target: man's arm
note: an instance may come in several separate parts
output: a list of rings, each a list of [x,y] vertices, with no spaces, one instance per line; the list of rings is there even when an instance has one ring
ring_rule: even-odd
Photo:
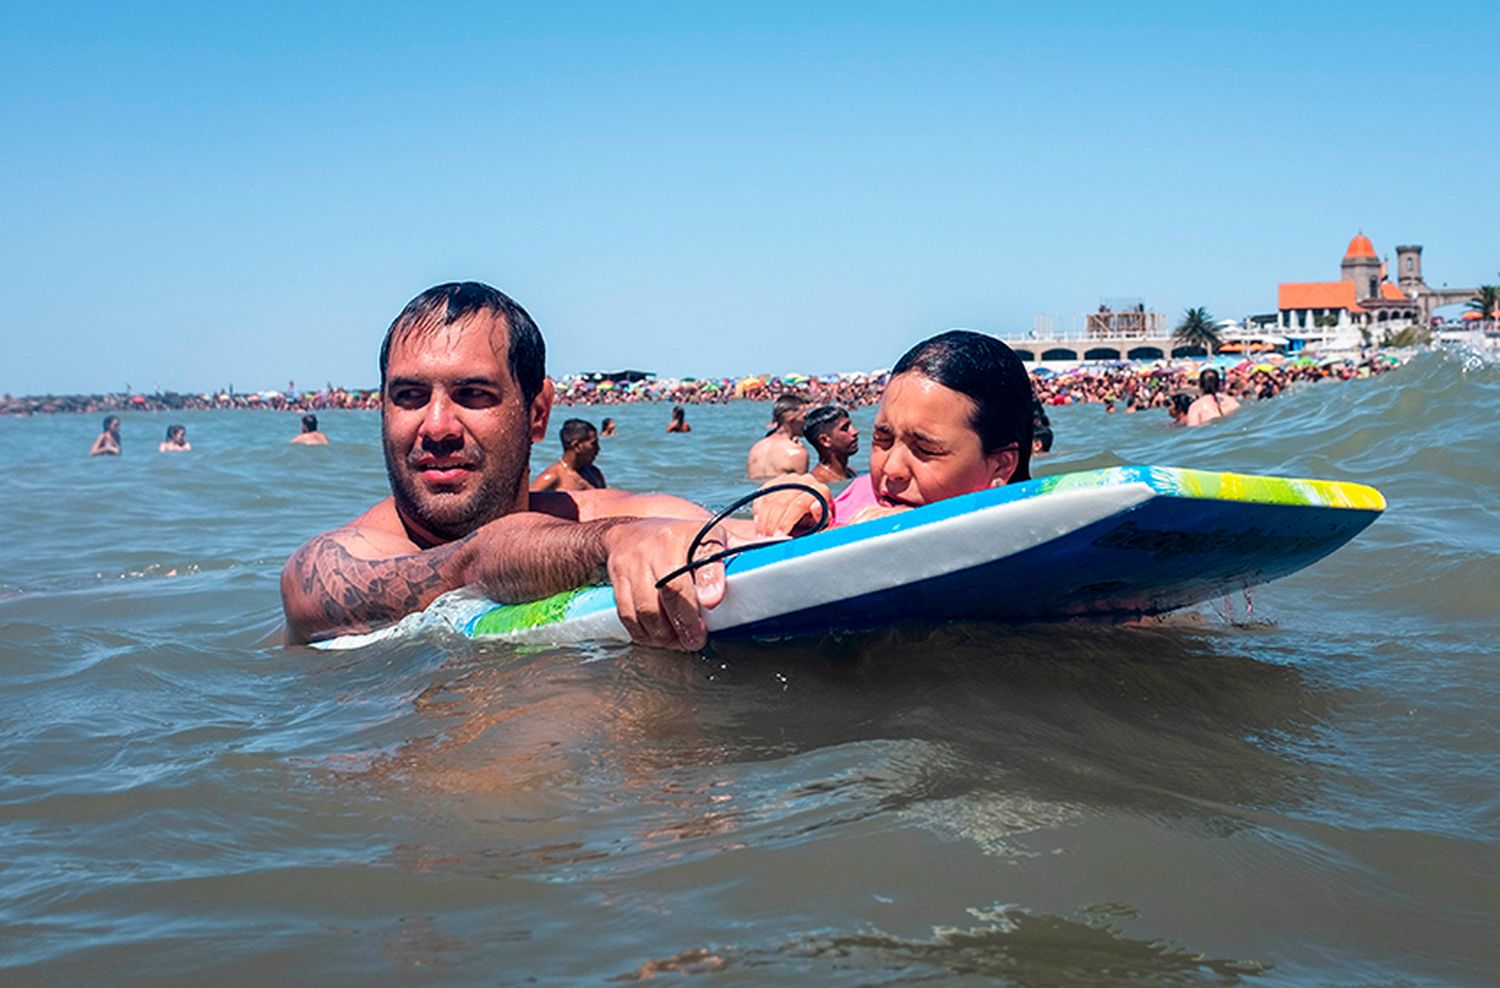
[[[283,569],[281,586],[290,642],[298,644],[339,634],[365,631],[391,623],[426,606],[441,593],[474,583],[502,603],[531,600],[603,579],[608,555],[604,534],[618,522],[602,521],[583,525],[528,512],[497,519],[462,539],[417,552],[378,532],[350,525],[315,537],[295,552]]]
[[[702,521],[625,516],[572,522],[532,511],[503,517],[454,542],[417,552],[400,536],[358,522],[312,539],[289,558],[281,578],[288,643],[298,644],[387,625],[421,609],[445,591],[477,583],[489,596],[504,602],[523,602],[606,579],[613,585],[618,613],[633,641],[659,647],[698,650],[708,635],[701,609],[717,606],[725,590],[723,563],[710,564],[658,588],[656,582],[681,565]],[[700,551],[704,555],[728,544],[729,536],[722,527],[708,534]],[[567,495],[549,494],[542,497],[561,500]],[[703,509],[681,501],[705,516]]]

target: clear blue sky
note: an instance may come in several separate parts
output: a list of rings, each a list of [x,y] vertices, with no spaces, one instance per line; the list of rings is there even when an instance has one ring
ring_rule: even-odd
[[[440,280],[484,279],[516,297],[544,329],[552,372],[633,366],[670,374],[847,370],[889,365],[910,342],[950,326],[1024,333],[1038,312],[1068,318],[1107,297],[1136,296],[1174,316],[1197,304],[1225,317],[1272,310],[1278,280],[1332,280],[1347,240],[1362,228],[1383,255],[1402,242],[1422,243],[1429,283],[1496,282],[1500,231],[1499,6],[1493,3],[633,4],[313,5],[9,4],[0,9],[0,339],[0,392],[167,390],[375,384],[377,340],[406,299]]]

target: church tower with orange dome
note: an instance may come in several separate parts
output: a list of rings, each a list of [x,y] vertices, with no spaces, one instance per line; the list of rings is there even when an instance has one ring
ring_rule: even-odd
[[[1361,231],[1351,240],[1341,263],[1341,280],[1354,282],[1356,299],[1371,299],[1379,297],[1382,277],[1381,263],[1370,240]]]

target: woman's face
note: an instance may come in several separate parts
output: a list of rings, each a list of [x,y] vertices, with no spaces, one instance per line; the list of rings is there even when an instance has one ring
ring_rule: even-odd
[[[986,455],[972,423],[976,407],[971,398],[911,370],[891,378],[874,422],[870,469],[872,484],[878,500],[884,506],[916,506],[1006,483],[1015,469],[1019,458],[1014,444]]]

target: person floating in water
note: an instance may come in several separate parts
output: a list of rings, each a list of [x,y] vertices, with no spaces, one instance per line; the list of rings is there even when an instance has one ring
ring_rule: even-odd
[[[834,525],[855,523],[965,494],[1030,479],[1029,467],[1033,442],[1033,391],[1023,363],[1006,345],[990,336],[956,329],[925,340],[908,351],[895,365],[875,417],[869,472],[855,480],[834,499],[826,486],[810,475],[777,478],[767,484],[792,480],[813,486],[832,501]],[[811,495],[797,490],[764,495],[754,503],[755,528],[760,535],[798,534],[820,521],[821,508]]]
[[[809,457],[799,440],[803,435],[807,401],[798,395],[782,395],[773,403],[772,426],[769,432],[752,446],[747,457],[747,476],[753,480],[761,480],[789,473],[807,473]]]
[[[382,443],[392,494],[351,522],[312,538],[293,553],[282,570],[281,593],[290,644],[383,627],[423,608],[444,592],[472,584],[500,602],[524,602],[606,579],[613,587],[619,618],[635,642],[695,651],[707,641],[702,610],[718,605],[726,588],[722,562],[711,563],[657,587],[656,582],[680,567],[710,513],[695,504],[668,495],[635,495],[613,490],[528,493],[530,446],[545,436],[554,389],[544,372],[545,344],[532,319],[517,302],[486,284],[467,282],[439,285],[415,297],[392,322],[380,350]],[[705,555],[729,545],[729,531],[717,525],[700,540]]]
[[[806,412],[803,422],[804,436],[817,453],[819,462],[810,475],[827,485],[853,478],[857,473],[849,465],[849,460],[858,450],[859,433],[853,425],[847,410],[835,405],[823,405]]]
[[[616,435],[616,425],[612,418],[607,417],[602,420],[599,435],[606,437]]]
[[[532,492],[556,490],[568,491],[602,489],[606,487],[604,476],[594,462],[599,452],[599,434],[590,422],[574,418],[565,421],[559,433],[563,451],[561,458],[543,471],[531,485]]]
[[[671,433],[686,433],[692,431],[692,426],[685,420],[685,408],[681,405],[676,405],[672,410],[671,415],[671,419],[667,427],[666,432]]]
[[[178,424],[168,425],[164,440],[159,444],[158,451],[163,453],[170,452],[182,452],[191,450],[191,446],[186,439],[185,426]]]
[[[1185,421],[1187,426],[1197,426],[1205,424],[1214,419],[1226,416],[1238,410],[1240,406],[1238,400],[1228,394],[1220,394],[1221,380],[1219,372],[1213,368],[1206,368],[1199,375],[1199,385],[1201,394],[1190,406]]]
[[[103,420],[101,432],[94,442],[90,452],[90,456],[107,455],[121,455],[121,442],[120,438],[121,420],[117,415],[109,415]]]
[[[325,445],[329,443],[328,437],[318,429],[318,421],[316,415],[310,413],[302,416],[301,420],[302,432],[290,440],[290,444],[315,445]]]
[[[1173,426],[1185,425],[1193,400],[1191,396],[1183,392],[1176,392],[1170,395],[1167,408]]]

